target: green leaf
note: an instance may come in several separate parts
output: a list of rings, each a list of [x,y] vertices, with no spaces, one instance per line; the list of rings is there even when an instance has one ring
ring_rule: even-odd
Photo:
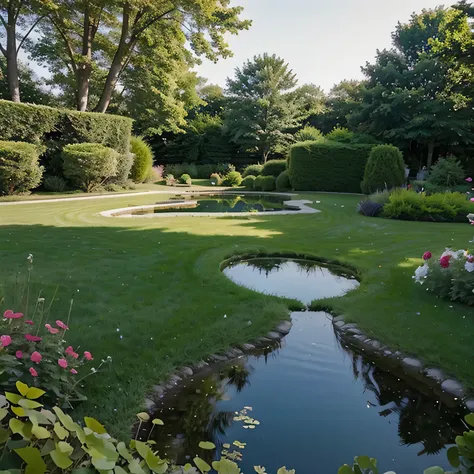
[[[134,459],[129,463],[128,469],[129,468],[131,474],[146,474],[144,470],[142,469],[138,460]]]
[[[456,467],[460,467],[459,451],[457,447],[458,446],[451,446],[447,451],[447,457],[449,462],[451,466]]]
[[[372,463],[369,457],[367,456],[356,456],[355,461],[359,466],[362,469],[369,469],[373,471],[374,473],[376,470],[376,468]]]
[[[19,402],[23,397],[17,394],[16,394],[9,392],[5,392],[5,397],[8,398],[6,399],[12,403],[16,404],[20,403]]]
[[[20,381],[17,381],[16,383],[16,387],[20,394],[24,397],[26,397],[27,393],[28,393],[29,387],[28,385]]]
[[[69,443],[61,441],[57,443],[57,449],[63,453],[69,456],[73,453],[74,449]]]
[[[53,461],[56,465],[58,467],[62,469],[66,469],[72,465],[73,461],[69,459],[68,455],[62,452],[57,448],[55,450],[50,453],[50,455]]]
[[[37,448],[31,447],[25,447],[23,448],[15,449],[15,453],[28,465],[25,470],[25,474],[44,474],[46,471],[46,465],[41,456],[40,452]]]
[[[34,425],[42,424],[45,425],[51,425],[51,423],[49,419],[41,412],[36,411],[32,410],[25,410],[26,415]]]
[[[41,449],[41,453],[42,457],[44,457],[49,454],[54,450],[56,449],[56,444],[53,439],[48,439],[45,443]]]
[[[0,444],[3,445],[9,438],[9,430],[4,428],[0,428]]]
[[[237,464],[234,462],[224,458],[218,461],[214,461],[211,466],[220,474],[239,474],[240,470]]]
[[[31,400],[34,400],[40,397],[46,393],[45,391],[35,387],[30,387],[25,397]]]
[[[4,408],[0,408],[0,421],[4,419],[7,415],[8,414],[8,410]]]
[[[93,418],[89,417],[84,417],[84,419],[86,426],[94,432],[98,434],[107,434],[107,431],[103,425],[99,422]]]
[[[119,442],[116,447],[119,454],[126,460],[130,462],[133,460],[133,457],[127,449],[125,443],[123,442]]]
[[[295,470],[287,470],[285,466],[282,466],[277,472],[277,474],[295,474]]]
[[[23,435],[23,430],[25,426],[25,423],[15,418],[11,418],[9,421],[9,426],[13,433],[15,434],[19,434]]]
[[[205,462],[205,461],[200,458],[196,456],[193,460],[196,465],[201,472],[202,474],[211,470],[211,466]]]
[[[69,431],[68,431],[58,422],[56,422],[54,426],[54,431],[60,440],[63,440],[69,436]]]
[[[152,423],[155,425],[164,425],[164,422],[160,419],[158,418],[156,418],[152,420]]]
[[[352,468],[349,465],[345,464],[339,468],[338,473],[339,474],[354,474],[354,472]]]
[[[149,421],[150,417],[148,413],[144,412],[141,412],[136,415],[139,420],[143,422],[145,422]]]
[[[21,417],[25,417],[26,415],[26,414],[25,410],[21,407],[15,406],[11,406],[11,409],[13,413],[17,416]]]
[[[75,424],[70,416],[65,414],[64,413],[59,407],[56,406],[52,408],[54,412],[58,417],[61,422],[65,428],[71,432],[75,432],[76,431],[76,427],[77,425]]]
[[[126,472],[122,467],[118,466],[117,465],[114,469],[114,474],[127,474],[127,470]]]
[[[445,474],[444,470],[442,468],[438,466],[433,466],[435,467],[431,467],[423,471],[423,474]]]
[[[193,466],[189,463],[186,463],[183,468],[185,473],[187,471],[190,469],[192,469]]]
[[[46,417],[50,422],[52,424],[54,424],[56,421],[56,416],[50,411],[43,408],[44,409],[41,409],[40,413]]]
[[[100,471],[106,471],[111,470],[115,468],[116,462],[113,460],[108,459],[104,458],[92,458],[92,463],[95,468]]]
[[[34,409],[42,407],[43,405],[37,402],[31,400],[25,399],[23,399],[18,402],[18,403],[20,406],[26,409]]]
[[[38,439],[47,439],[51,437],[51,433],[45,428],[38,425],[33,425],[32,430],[32,434]]]
[[[224,443],[223,446],[225,449],[228,449],[232,446],[230,444],[226,443]]]
[[[199,447],[202,449],[209,450],[215,449],[216,447],[214,443],[207,441],[202,441],[199,443]]]
[[[474,413],[467,414],[464,418],[466,422],[467,423],[471,426],[474,427]]]

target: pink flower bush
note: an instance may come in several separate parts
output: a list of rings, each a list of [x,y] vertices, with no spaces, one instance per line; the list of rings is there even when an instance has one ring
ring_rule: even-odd
[[[23,317],[23,313],[15,313],[11,310],[6,310],[4,313],[4,318],[9,319],[19,319]]]
[[[31,361],[38,364],[40,363],[42,359],[42,355],[39,352],[35,351],[30,356]]]
[[[71,369],[70,372],[71,373],[74,375],[76,375],[78,373],[77,370],[73,369]]]
[[[45,324],[45,326],[50,333],[52,334],[56,334],[60,331],[58,330],[60,329],[54,328],[49,324]]]
[[[67,368],[68,366],[68,362],[66,361],[67,360],[62,358],[58,360],[58,365],[63,368]]]
[[[446,255],[440,258],[440,266],[443,268],[448,268],[450,264],[451,255]]]
[[[423,254],[423,258],[425,261],[428,260],[432,258],[432,253],[428,251]]]
[[[31,320],[28,320],[24,322],[29,325],[33,325],[35,323]]]
[[[4,347],[6,347],[10,345],[12,341],[12,338],[8,335],[3,335],[1,336],[0,337],[1,345]]]
[[[85,359],[89,361],[93,360],[93,358],[90,352],[89,351],[85,351],[84,354]]]
[[[38,373],[32,366],[29,370],[30,374],[34,377],[38,377]]]
[[[30,342],[39,342],[43,339],[41,337],[32,335],[30,334],[25,334],[25,339]]]
[[[70,328],[60,320],[56,320],[56,325],[60,328],[66,330],[67,330]]]

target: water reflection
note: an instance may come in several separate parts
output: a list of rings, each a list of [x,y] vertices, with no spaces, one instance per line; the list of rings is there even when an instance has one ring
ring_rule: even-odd
[[[162,406],[155,415],[165,422],[163,429],[154,431],[152,435],[160,452],[179,462],[186,462],[197,453],[209,462],[217,453],[200,450],[197,446],[203,440],[213,441],[217,446],[237,440],[248,443],[240,466],[244,472],[251,472],[254,465],[265,465],[269,473],[283,465],[296,469],[298,474],[314,473],[314,458],[318,459],[318,472],[335,473],[342,463],[350,463],[355,455],[367,454],[377,458],[383,471],[394,470],[398,472],[418,474],[431,465],[447,466],[444,447],[454,442],[455,436],[463,432],[462,413],[445,405],[427,390],[420,391],[395,375],[379,367],[365,355],[355,352],[337,339],[326,313],[293,313],[294,326],[279,350],[242,358],[188,381],[184,387],[168,394],[162,400]],[[241,424],[232,421],[235,413],[245,406],[253,407],[252,415],[261,422],[255,430],[244,430]]]
[[[297,299],[307,304],[316,299],[340,296],[353,289],[357,288],[359,284],[354,275],[345,268],[338,266],[328,266],[312,260],[275,258],[254,258],[239,261],[230,265],[223,270],[224,274],[236,283],[260,292]]]

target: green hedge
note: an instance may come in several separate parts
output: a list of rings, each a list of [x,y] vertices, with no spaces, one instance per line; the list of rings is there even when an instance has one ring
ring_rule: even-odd
[[[141,183],[145,181],[150,174],[153,164],[153,153],[151,148],[142,137],[131,137],[131,151],[134,155],[133,164],[130,174],[132,180],[137,183]]]
[[[26,104],[0,100],[0,140],[7,140],[20,141],[37,144],[42,142],[49,148],[61,149],[65,144],[80,143],[97,143],[114,149],[121,154],[129,153],[132,124],[132,119],[115,115],[98,113],[82,112],[39,105]]]
[[[365,144],[356,145],[328,141],[322,142],[318,141],[297,143],[290,148],[288,173],[293,190],[314,191],[345,192],[360,193],[360,186],[364,173],[366,162],[373,145]]]
[[[280,160],[271,160],[266,163],[263,167],[261,174],[265,176],[274,176],[275,178],[279,176],[282,172],[286,170],[287,163],[285,158]]]
[[[256,178],[256,176],[252,175],[248,175],[242,180],[241,185],[248,189],[253,189],[254,187],[254,182]]]
[[[39,164],[39,157],[38,148],[34,145],[27,143],[8,141],[0,141],[0,194],[17,194],[27,192],[39,186],[43,173],[43,168]]]
[[[289,177],[289,173],[288,170],[285,170],[277,177],[276,182],[276,189],[278,190],[282,190],[291,189],[291,185]]]

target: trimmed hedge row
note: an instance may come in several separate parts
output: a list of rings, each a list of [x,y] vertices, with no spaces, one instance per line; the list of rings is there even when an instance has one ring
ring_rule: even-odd
[[[363,178],[366,163],[369,155],[374,145],[370,144],[346,144],[328,141],[304,142],[293,145],[290,150],[288,171],[292,188],[297,191],[320,191],[360,193],[360,184]]]
[[[287,163],[285,158],[280,160],[271,160],[266,162],[263,167],[261,174],[265,176],[274,176],[275,178],[279,176],[282,172],[286,170]]]
[[[97,143],[114,149],[121,154],[127,154],[130,150],[130,142],[132,126],[132,119],[120,116],[100,113],[82,112],[39,105],[26,104],[0,100],[0,140],[21,141],[35,144],[44,143],[48,148],[52,147],[50,142],[58,142],[61,149],[65,144],[82,143]]]

